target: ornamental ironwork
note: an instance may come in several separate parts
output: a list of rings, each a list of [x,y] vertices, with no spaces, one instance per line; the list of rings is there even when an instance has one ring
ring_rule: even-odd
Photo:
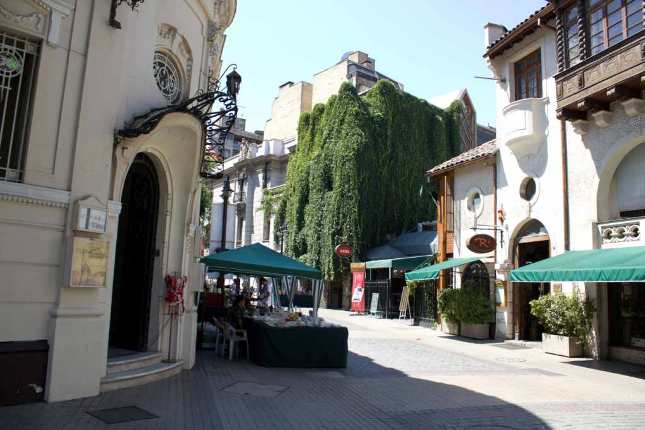
[[[133,10],[133,11],[137,9],[140,4],[144,2],[144,0],[112,0],[111,6],[109,23],[112,27],[117,29],[121,29],[122,27],[121,23],[116,19],[116,14],[117,8],[123,3],[127,3],[125,4]]]
[[[184,87],[182,75],[175,61],[167,54],[163,52],[158,51],[154,53],[153,68],[153,76],[159,89],[168,102],[172,104],[179,102],[183,94],[183,87]]]
[[[122,129],[117,132],[117,137],[115,141],[117,145],[125,138],[134,138],[152,132],[166,115],[172,113],[187,113],[192,115],[202,123],[203,132],[202,147],[202,157],[200,173],[203,178],[210,179],[222,178],[224,145],[227,136],[237,117],[238,110],[236,98],[242,78],[235,70],[236,66],[232,64],[233,70],[227,77],[226,91],[220,87],[221,78],[210,83],[207,91],[200,91],[196,96],[176,104],[171,104],[165,107],[154,109],[145,114],[136,117]]]

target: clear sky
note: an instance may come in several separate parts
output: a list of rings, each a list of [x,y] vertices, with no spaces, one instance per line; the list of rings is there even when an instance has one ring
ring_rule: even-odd
[[[236,63],[243,80],[239,98],[240,116],[247,119],[247,130],[263,130],[279,85],[287,81],[311,81],[313,74],[338,62],[344,52],[358,50],[366,52],[375,59],[377,70],[404,84],[405,90],[413,95],[426,99],[466,87],[474,101],[479,124],[495,124],[494,82],[472,78],[476,75],[491,76],[482,56],[484,52],[484,26],[488,21],[502,24],[510,29],[545,4],[544,0],[238,0],[236,17],[228,30],[222,64]]]

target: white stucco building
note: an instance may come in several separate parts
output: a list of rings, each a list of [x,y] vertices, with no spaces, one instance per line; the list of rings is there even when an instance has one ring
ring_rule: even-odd
[[[193,367],[195,358],[196,308],[193,292],[203,287],[195,257],[199,255],[200,174],[205,136],[199,110],[185,100],[206,89],[210,78],[219,77],[226,29],[235,17],[236,0],[163,0],[140,2],[135,12],[124,3],[99,0],[0,0],[2,130],[0,134],[0,279],[0,338],[3,354],[17,353],[15,366],[0,368],[0,380],[13,385],[16,395],[0,400],[5,404],[43,399],[54,401],[97,395],[101,391],[137,384]],[[185,311],[168,325],[164,278],[168,273],[189,278],[183,295]]]
[[[537,341],[542,331],[529,311],[528,301],[546,293],[575,293],[591,298],[597,309],[594,317],[592,355],[598,358],[615,358],[644,363],[645,355],[641,350],[645,333],[645,322],[639,315],[626,313],[627,302],[645,306],[645,282],[555,282],[535,284],[509,282],[509,273],[512,269],[569,251],[645,245],[641,235],[642,218],[645,214],[645,134],[643,128],[642,78],[645,68],[642,2],[615,2],[599,1],[591,7],[584,2],[563,1],[549,3],[510,31],[501,25],[489,24],[485,27],[486,60],[496,81],[497,138],[484,153],[467,152],[428,172],[441,184],[442,207],[440,211],[440,247],[443,259],[478,255],[489,271],[491,294],[497,293],[496,336]],[[465,245],[474,234],[488,234],[496,238],[496,249],[484,254],[474,253]],[[617,20],[615,32],[610,34],[603,23]]]

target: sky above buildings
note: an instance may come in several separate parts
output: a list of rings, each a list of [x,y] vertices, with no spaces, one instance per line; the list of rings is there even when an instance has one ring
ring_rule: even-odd
[[[484,25],[488,22],[500,23],[510,29],[545,4],[545,0],[321,0],[238,0],[237,14],[232,25],[227,31],[227,41],[224,49],[223,64],[236,63],[243,80],[239,98],[240,116],[247,118],[247,130],[263,130],[265,121],[270,118],[272,101],[276,97],[279,85],[288,81],[311,81],[313,74],[335,64],[346,51],[362,50],[375,59],[378,71],[404,84],[406,91],[418,97],[427,99],[465,87],[473,98],[479,124],[495,125],[495,104],[494,81],[475,79],[474,75],[491,76],[484,58]]]

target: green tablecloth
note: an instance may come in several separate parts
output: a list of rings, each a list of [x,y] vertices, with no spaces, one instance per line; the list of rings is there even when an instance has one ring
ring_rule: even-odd
[[[346,327],[272,327],[263,322],[248,318],[244,320],[249,339],[250,355],[252,361],[259,365],[269,367],[318,368],[345,368],[347,364],[348,346],[347,347],[348,331]]]

